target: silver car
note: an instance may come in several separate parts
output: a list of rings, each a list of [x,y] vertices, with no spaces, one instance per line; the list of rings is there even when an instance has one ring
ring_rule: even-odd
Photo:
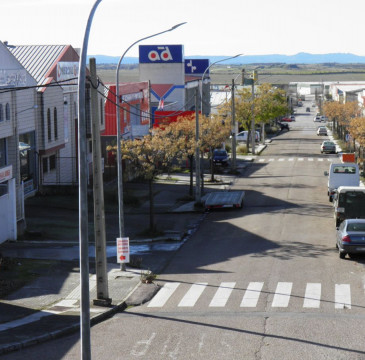
[[[339,250],[339,258],[344,259],[347,254],[365,253],[365,219],[345,219],[340,225],[337,229],[336,238],[336,248]]]

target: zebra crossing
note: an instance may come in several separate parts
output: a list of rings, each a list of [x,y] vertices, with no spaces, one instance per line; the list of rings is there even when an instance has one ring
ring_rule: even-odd
[[[265,289],[265,282],[249,282],[247,286],[243,289],[238,286],[236,282],[221,282],[217,288],[212,298],[207,300],[209,303],[208,308],[221,308],[225,307],[232,294],[236,289],[244,292],[242,299],[235,305],[241,308],[256,308],[263,293],[268,296],[272,308],[288,308],[292,297],[299,299],[303,308],[310,309],[317,309],[321,308],[321,302],[329,303],[336,309],[351,309],[351,289],[350,284],[335,284],[333,291],[334,299],[321,299],[322,293],[322,283],[306,283],[303,294],[292,294],[293,282],[278,282],[274,290]],[[153,308],[162,308],[171,301],[172,304],[177,304],[177,308],[193,308],[209,286],[208,282],[198,282],[191,284],[181,298],[176,298],[172,300],[177,289],[181,286],[181,282],[170,282],[164,284],[156,295],[152,298],[146,307]]]
[[[270,158],[266,157],[264,158],[260,158],[255,161],[257,163],[261,163],[282,162],[311,162],[315,163],[320,162],[329,162],[338,161],[338,157],[324,157],[326,158],[320,157],[316,158],[312,157],[284,157],[280,158],[276,157]]]

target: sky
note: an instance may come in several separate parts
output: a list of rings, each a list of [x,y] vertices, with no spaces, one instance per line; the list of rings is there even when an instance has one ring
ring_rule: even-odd
[[[188,22],[175,30],[139,43],[155,45],[183,44],[185,56],[201,55],[206,56],[233,56],[237,54],[252,55],[280,54],[293,55],[302,52],[317,54],[340,52],[365,56],[365,42],[362,38],[365,9],[365,0],[339,0],[174,0],[102,0],[97,8],[93,18],[88,44],[87,55],[101,55],[120,56],[137,40],[168,29],[179,23]],[[81,48],[89,15],[96,0],[0,0],[0,40],[15,45],[71,45],[75,48]],[[133,46],[125,56],[138,56],[138,46]]]

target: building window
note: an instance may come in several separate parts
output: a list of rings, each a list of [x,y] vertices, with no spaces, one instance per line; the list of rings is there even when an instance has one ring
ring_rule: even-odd
[[[45,156],[42,160],[43,173],[47,173],[48,171],[48,158],[46,157]]]
[[[6,138],[2,138],[4,139],[0,139],[0,168],[3,167],[7,165],[6,154]]]
[[[51,123],[51,113],[49,107],[47,110],[47,119],[48,135],[48,141],[50,142],[52,140]]]
[[[103,99],[100,99],[100,124],[102,125],[104,124],[103,109]]]
[[[49,163],[50,171],[55,170],[56,168],[56,155],[51,155],[49,158]]]
[[[3,106],[4,105],[0,104],[0,121],[1,123],[4,119],[3,114]]]
[[[55,106],[54,111],[54,137],[56,141],[58,138],[58,126],[57,121],[58,123],[57,116],[57,109]]]
[[[5,110],[5,117],[8,122],[10,119],[10,104],[8,103],[6,103]]]

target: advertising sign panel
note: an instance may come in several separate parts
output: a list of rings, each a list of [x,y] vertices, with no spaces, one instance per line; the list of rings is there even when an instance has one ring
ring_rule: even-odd
[[[200,74],[202,75],[209,66],[209,59],[185,59],[185,74],[188,75],[195,75]],[[209,74],[209,70],[207,70],[206,74]]]
[[[139,63],[183,63],[183,45],[139,45]]]
[[[77,62],[58,62],[57,65],[57,81],[63,81],[78,77],[79,63]]]

